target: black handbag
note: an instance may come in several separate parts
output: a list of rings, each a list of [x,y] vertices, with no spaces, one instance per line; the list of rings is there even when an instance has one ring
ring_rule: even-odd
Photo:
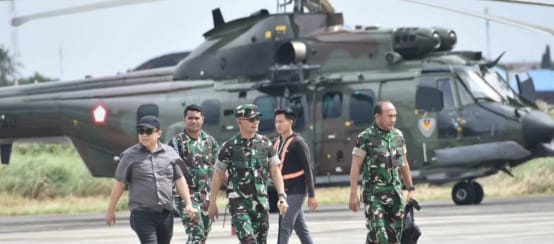
[[[405,206],[405,213],[403,221],[404,225],[401,240],[401,244],[416,244],[418,239],[421,235],[420,227],[415,223],[414,216],[414,208],[419,211],[421,208],[419,204],[415,199],[411,199]]]

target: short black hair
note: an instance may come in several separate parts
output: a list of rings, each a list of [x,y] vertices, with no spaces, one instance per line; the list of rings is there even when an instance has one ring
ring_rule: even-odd
[[[200,112],[202,115],[202,112],[201,107],[195,104],[190,104],[192,105],[188,105],[184,110],[184,116],[185,118],[188,112],[189,111],[193,111]]]
[[[377,102],[373,109],[374,116],[376,114],[382,114],[383,110],[382,105],[385,103],[391,103],[391,104],[393,103],[389,100],[382,100],[378,102]]]
[[[282,114],[284,115],[286,119],[290,120],[295,121],[296,117],[296,115],[293,110],[287,107],[288,108],[279,108],[274,111],[274,116],[276,116]]]

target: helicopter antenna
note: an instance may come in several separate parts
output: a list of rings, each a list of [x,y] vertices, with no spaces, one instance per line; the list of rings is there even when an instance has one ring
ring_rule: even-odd
[[[487,53],[487,57],[490,57],[491,53],[490,55],[490,22],[487,18],[485,22],[486,32],[486,37]],[[488,14],[488,9],[489,8],[485,7],[484,12],[487,16]]]
[[[293,0],[283,0],[282,4],[281,1],[282,0],[277,0],[277,13],[280,13],[282,8],[282,12],[285,13],[286,13],[286,6],[291,4]]]
[[[19,63],[20,52],[19,49],[19,40],[17,28],[12,27],[11,30],[12,51],[13,55],[12,56],[12,62],[16,65],[20,64]],[[12,18],[16,16],[16,9],[15,0],[10,0],[10,14]],[[18,74],[14,74],[14,86],[17,86],[19,81]]]
[[[501,53],[494,61],[490,61],[485,64],[485,65],[487,68],[491,68],[495,66],[499,63],[500,60],[506,52],[505,51]]]

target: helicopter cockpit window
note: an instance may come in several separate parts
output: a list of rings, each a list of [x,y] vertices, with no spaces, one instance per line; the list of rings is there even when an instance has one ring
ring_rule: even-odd
[[[323,97],[322,106],[322,112],[323,118],[337,118],[341,116],[342,112],[342,94],[338,92],[328,92],[330,93],[326,93]]]
[[[273,113],[276,108],[276,100],[274,97],[268,96],[263,96],[259,97],[254,100],[254,104],[258,106],[258,110],[262,115],[260,118],[259,131],[261,132],[265,132],[274,130],[274,122]]]
[[[372,90],[359,90],[352,93],[350,101],[350,120],[356,125],[365,125],[373,123],[373,110],[374,102],[373,100],[374,94]]]
[[[221,110],[221,104],[218,100],[214,99],[210,99],[203,102],[201,106],[202,111],[204,116],[204,123],[207,125],[216,125],[219,123]]]
[[[515,93],[511,88],[508,83],[500,74],[491,70],[490,70],[484,74],[484,78],[502,97],[506,100],[519,102],[518,96]]]
[[[502,102],[502,98],[500,94],[495,90],[479,75],[474,71],[468,71],[466,72],[462,72],[458,73],[462,81],[466,86],[475,99],[480,100],[487,100],[497,102]]]
[[[454,98],[451,84],[451,80],[447,79],[442,79],[437,81],[437,87],[443,94],[443,105],[445,109],[451,109],[455,108]]]

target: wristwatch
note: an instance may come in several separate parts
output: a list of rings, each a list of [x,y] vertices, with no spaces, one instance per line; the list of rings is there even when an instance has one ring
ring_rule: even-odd
[[[410,186],[412,187],[408,187],[407,190],[410,191],[415,191],[415,186]]]
[[[283,193],[278,193],[278,197],[284,197],[282,198],[287,199],[287,195],[284,191]]]

